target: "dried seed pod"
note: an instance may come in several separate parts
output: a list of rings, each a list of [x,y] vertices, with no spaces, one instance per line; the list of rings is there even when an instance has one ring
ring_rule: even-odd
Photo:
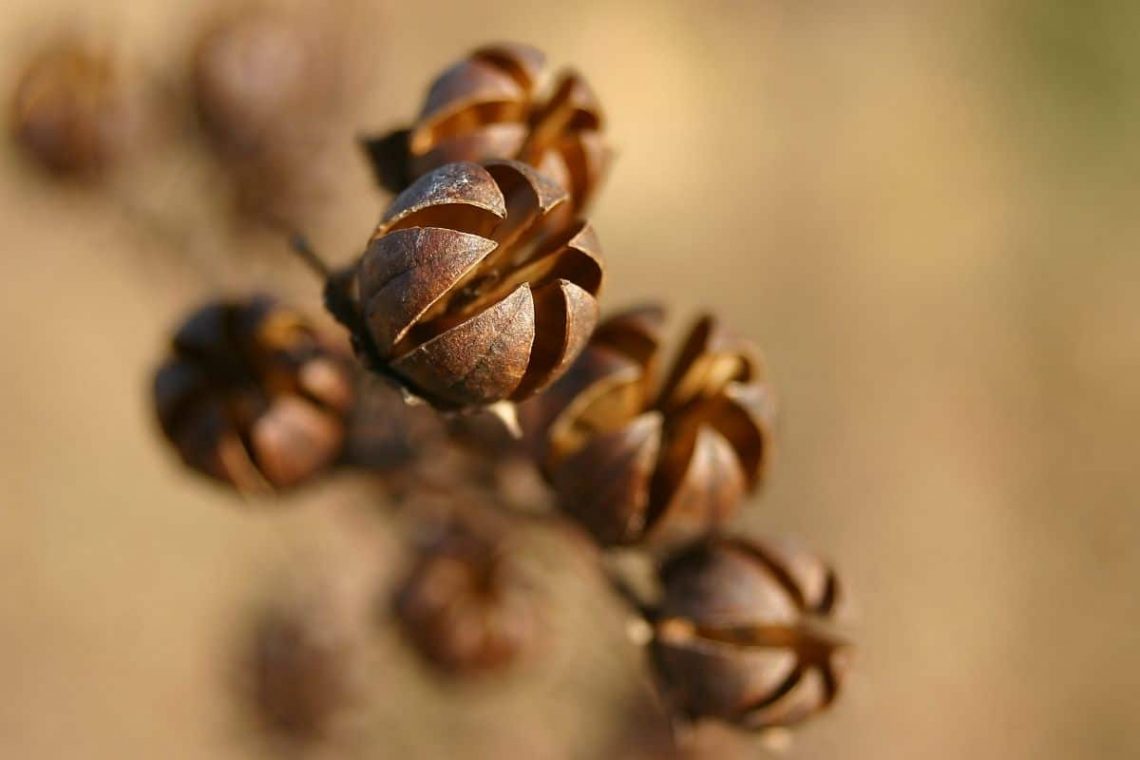
[[[380,181],[396,193],[420,175],[453,161],[485,161],[495,159],[519,159],[541,170],[569,191],[575,211],[585,208],[603,180],[611,155],[603,139],[603,115],[594,94],[581,76],[573,71],[560,73],[551,90],[543,92],[544,55],[532,47],[516,44],[500,44],[481,47],[443,72],[432,84],[417,121],[410,127],[365,143]]]
[[[31,61],[21,77],[12,106],[12,120],[15,137],[39,164],[58,175],[89,176],[103,172],[128,148],[138,126],[138,109],[119,67],[108,54],[92,50],[77,42],[68,42],[43,51]]]
[[[157,371],[154,382],[154,397],[161,428],[188,466],[247,492],[294,486],[309,480],[332,464],[342,450],[345,434],[344,418],[354,397],[351,372],[341,355],[322,342],[317,332],[298,314],[265,297],[255,297],[247,300],[210,302],[192,314],[174,336],[171,355]]]
[[[394,611],[408,639],[427,662],[446,674],[453,676],[469,676],[500,670],[509,665],[533,645],[536,635],[538,611],[536,603],[518,568],[504,551],[501,538],[492,531],[465,522],[451,524],[422,549],[410,573],[398,589],[394,601]]]
[[[332,732],[334,720],[355,698],[352,674],[354,644],[342,621],[321,602],[267,604],[256,616],[250,638],[239,664],[244,701],[262,728],[274,736],[296,743],[312,743],[326,738]]]
[[[565,224],[555,216],[565,203],[566,193],[530,167],[518,162],[491,162],[483,166],[471,163],[449,164],[420,178],[392,202],[357,266],[354,283],[359,323],[350,324],[358,350],[372,368],[394,378],[410,392],[441,409],[473,408],[530,396],[560,376],[585,345],[597,320],[596,298],[604,275],[598,243],[591,225],[583,220]]]
[[[645,543],[659,547],[693,541],[722,525],[734,512],[744,495],[762,483],[771,455],[775,403],[758,355],[751,345],[728,334],[712,317],[704,317],[693,326],[669,375],[658,387],[658,359],[663,310],[650,306],[618,315],[599,325],[587,349],[569,371],[543,395],[522,406],[520,414],[524,430],[546,476],[554,486],[563,509],[584,525],[604,545]]]
[[[192,64],[193,97],[200,119],[233,182],[244,210],[287,219],[316,198],[327,181],[317,173],[321,162],[313,158],[330,140],[331,115],[340,108],[339,70],[342,62],[320,26],[298,16],[269,10],[244,11],[218,21],[204,31],[195,48]]]
[[[673,704],[690,718],[710,717],[757,729],[786,726],[801,722],[829,706],[834,700],[846,670],[847,648],[841,640],[823,631],[822,624],[832,617],[840,598],[836,574],[818,558],[786,543],[737,539],[713,539],[669,560],[660,571],[665,594],[655,624],[653,655],[663,684]]]

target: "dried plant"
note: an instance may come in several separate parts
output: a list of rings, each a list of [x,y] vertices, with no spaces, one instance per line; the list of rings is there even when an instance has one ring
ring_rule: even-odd
[[[711,317],[702,318],[693,327],[667,377],[658,378],[662,308],[646,307],[616,315],[599,326],[581,360],[565,378],[523,409],[523,420],[539,463],[556,490],[563,508],[604,544],[646,544],[664,546],[689,543],[722,526],[732,516],[744,495],[758,486],[770,461],[775,410],[772,391],[766,382],[757,352],[748,342],[732,337]]]
[[[194,107],[208,140],[232,186],[239,210],[254,220],[285,227],[296,225],[324,197],[331,182],[324,154],[335,137],[335,117],[344,108],[341,83],[347,63],[336,44],[332,31],[318,19],[296,13],[246,8],[214,20],[202,32],[195,45],[190,70]]]
[[[370,368],[394,378],[409,393],[444,409],[466,409],[530,396],[558,377],[583,348],[595,324],[603,270],[596,236],[588,222],[559,223],[558,214],[567,197],[562,189],[523,163],[491,162],[484,166],[468,163],[449,164],[422,177],[393,201],[356,268],[357,317],[353,322],[354,342]]]
[[[11,121],[15,138],[38,165],[60,176],[91,177],[104,173],[128,152],[139,128],[141,114],[136,88],[117,59],[108,52],[78,39],[67,39],[44,49],[30,61],[22,73],[12,103]]]
[[[172,342],[172,354],[156,373],[154,384],[155,404],[163,432],[176,447],[187,465],[245,491],[290,487],[312,479],[339,458],[345,440],[345,418],[353,402],[353,381],[343,358],[299,315],[264,296],[247,300],[210,303],[196,311],[177,332]]]
[[[508,526],[537,517],[586,529],[576,545],[597,562],[637,623],[630,628],[675,727],[713,721],[724,727],[764,730],[800,723],[834,703],[845,673],[849,646],[832,631],[840,586],[835,573],[816,556],[778,541],[734,535],[728,521],[769,473],[776,405],[757,349],[709,315],[696,320],[668,368],[661,357],[664,308],[653,306],[621,312],[598,324],[604,268],[597,237],[580,213],[595,199],[609,160],[600,106],[580,75],[566,72],[544,88],[542,54],[527,46],[503,44],[479,48],[437,77],[413,125],[367,144],[375,169],[397,194],[354,263],[334,270],[295,233],[293,245],[324,281],[324,306],[341,326],[357,360],[299,313],[264,295],[210,301],[183,320],[154,378],[154,404],[162,432],[189,468],[239,493],[267,498],[349,467],[376,475],[405,510],[417,550],[395,588],[375,589],[374,601],[428,666],[451,679],[512,667],[534,655],[540,605],[515,566]],[[197,44],[192,77],[195,106],[223,160],[260,190],[284,189],[276,171],[289,156],[320,164],[305,152],[315,108],[336,84],[335,68],[307,30],[264,14],[245,14],[215,26]],[[250,701],[268,731],[318,743],[345,697],[352,663],[344,643],[308,607],[271,607],[258,619],[247,655]],[[105,60],[70,48],[33,62],[14,100],[15,135],[47,166],[61,172],[98,172],[119,149],[119,97],[113,67]],[[617,545],[639,553],[655,568],[653,582],[641,589],[606,555]],[[287,205],[268,201],[259,212],[289,232],[300,226]],[[661,755],[707,756],[707,747],[670,743]],[[422,509],[422,493],[452,506],[444,520]]]
[[[585,80],[575,72],[561,72],[547,94],[543,93],[545,55],[533,47],[515,44],[498,44],[479,48],[443,72],[432,84],[418,118],[411,127],[364,142],[379,180],[395,193],[423,174],[451,162],[517,158],[532,165],[567,189],[575,211],[585,208],[600,186],[611,157],[603,136],[604,120],[600,105]]]
[[[536,636],[539,608],[529,587],[505,546],[503,530],[493,522],[470,515],[452,517],[422,542],[411,570],[398,587],[393,602],[394,612],[412,646],[432,665],[451,675],[466,676],[503,669],[531,649]]]
[[[660,570],[664,593],[655,619],[654,656],[669,696],[678,709],[691,717],[710,716],[754,728],[786,726],[801,722],[833,703],[846,669],[847,645],[824,628],[840,603],[840,585],[835,573],[815,556],[789,544],[755,539],[719,538],[695,546],[670,559]]]

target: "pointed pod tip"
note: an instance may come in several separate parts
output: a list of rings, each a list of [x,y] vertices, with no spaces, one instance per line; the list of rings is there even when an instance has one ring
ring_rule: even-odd
[[[497,402],[486,407],[485,411],[501,421],[506,429],[514,439],[518,439],[522,437],[522,429],[519,420],[517,406],[514,402],[505,400]]]

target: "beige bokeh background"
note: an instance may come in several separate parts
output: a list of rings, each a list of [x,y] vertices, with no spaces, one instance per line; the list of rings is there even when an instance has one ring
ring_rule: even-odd
[[[772,485],[742,518],[749,528],[795,535],[836,559],[857,598],[858,669],[838,710],[798,734],[793,758],[1125,758],[1140,755],[1140,658],[1137,653],[1140,504],[1134,461],[1140,410],[1140,153],[1136,141],[1140,101],[1140,15],[1129,2],[791,2],[619,0],[552,2],[355,2],[329,5],[348,16],[362,81],[355,105],[360,127],[384,128],[413,113],[432,74],[477,42],[501,38],[527,40],[584,70],[605,104],[620,157],[594,216],[610,261],[607,306],[664,297],[682,317],[708,306],[762,345],[783,398],[782,449]],[[181,471],[155,435],[147,405],[147,380],[172,320],[214,289],[270,288],[315,307],[317,288],[271,239],[231,233],[217,218],[216,178],[195,150],[166,134],[109,194],[59,189],[35,174],[6,145],[0,175],[5,274],[0,280],[1,388],[6,400],[0,445],[0,756],[16,758],[240,758],[266,752],[234,714],[226,673],[237,622],[256,594],[284,571],[337,574],[347,554],[397,546],[384,524],[358,523],[371,493],[343,478],[275,506],[245,506]],[[368,757],[605,757],[603,735],[638,663],[613,609],[588,582],[565,596],[563,640],[539,674],[453,693],[423,678],[387,631],[372,657],[370,723],[350,753]],[[9,0],[0,19],[0,80],[7,91],[25,53],[62,28],[95,29],[165,90],[177,92],[186,52],[204,9],[162,0]],[[383,208],[346,136],[338,157],[342,179],[313,237],[340,259],[352,255]],[[138,225],[141,207],[177,230]]]

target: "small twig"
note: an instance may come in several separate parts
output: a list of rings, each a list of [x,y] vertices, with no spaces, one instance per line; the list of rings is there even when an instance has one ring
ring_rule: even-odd
[[[332,273],[331,268],[315,250],[307,236],[297,231],[291,231],[289,237],[290,249],[321,279],[327,281]]]
[[[302,232],[295,226],[277,214],[267,212],[261,215],[262,222],[269,228],[287,236],[290,250],[300,258],[318,278],[327,282],[334,271],[317,252],[307,235]]]

